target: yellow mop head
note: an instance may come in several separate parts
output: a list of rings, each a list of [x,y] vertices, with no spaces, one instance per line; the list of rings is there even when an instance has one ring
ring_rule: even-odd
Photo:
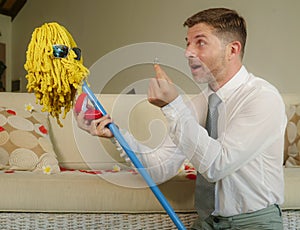
[[[55,22],[51,23],[46,23],[40,27],[35,29],[32,35],[26,54],[26,62],[24,67],[27,72],[26,77],[28,81],[27,88],[28,92],[35,92],[36,102],[42,105],[42,111],[47,111],[52,116],[56,118],[59,125],[62,126],[60,119],[60,114],[63,113],[63,119],[72,107],[77,90],[81,90],[81,86],[84,79],[88,76],[89,72],[87,68],[83,64],[82,56],[79,61],[76,53],[73,48],[77,47],[75,42],[70,33],[62,26]],[[53,51],[53,45],[62,45],[68,48],[66,57],[55,57]]]

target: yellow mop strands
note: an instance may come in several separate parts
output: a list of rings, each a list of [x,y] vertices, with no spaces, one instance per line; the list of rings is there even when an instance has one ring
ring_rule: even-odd
[[[49,114],[57,119],[57,123],[62,126],[60,119],[60,114],[63,113],[62,118],[64,119],[73,106],[74,100],[77,90],[81,90],[82,83],[89,73],[88,69],[84,66],[82,56],[79,61],[77,58],[78,54],[74,51],[77,46],[70,33],[62,26],[55,22],[50,23],[46,23],[40,27],[35,29],[32,35],[26,54],[26,62],[24,67],[27,72],[26,77],[28,81],[27,88],[28,92],[35,92],[36,102],[42,105],[42,112],[49,112]],[[61,57],[54,56],[54,45],[67,47],[66,55]]]

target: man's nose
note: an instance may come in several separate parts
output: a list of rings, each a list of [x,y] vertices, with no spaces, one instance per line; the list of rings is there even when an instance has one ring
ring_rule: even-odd
[[[185,53],[185,57],[188,58],[193,58],[197,57],[196,53],[191,50],[190,48],[186,48]]]

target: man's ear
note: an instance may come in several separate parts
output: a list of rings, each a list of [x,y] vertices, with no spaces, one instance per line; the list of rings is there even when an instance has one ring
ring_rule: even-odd
[[[241,51],[241,47],[242,47],[240,42],[238,41],[234,41],[230,42],[227,46],[228,46],[228,59],[229,61],[233,59],[238,57],[239,59],[240,57]]]

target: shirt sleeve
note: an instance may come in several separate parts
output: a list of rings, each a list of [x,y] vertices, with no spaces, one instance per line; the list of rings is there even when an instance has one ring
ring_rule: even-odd
[[[171,138],[175,144],[186,156],[200,173],[210,181],[217,181],[233,173],[258,156],[263,153],[264,149],[283,136],[286,122],[284,107],[280,95],[273,90],[260,89],[253,91],[243,97],[238,99],[231,108],[226,111],[226,105],[222,104],[225,109],[225,116],[223,116],[224,130],[219,136],[217,140],[210,138],[205,128],[201,126],[190,110],[180,98],[162,109],[169,123],[170,129],[169,133]]]
[[[162,183],[170,179],[178,174],[178,170],[182,165],[186,158],[186,157],[173,142],[167,134],[165,138],[161,145],[155,148],[151,148],[147,146],[142,144],[133,137],[130,133],[125,130],[122,130],[124,137],[128,144],[136,154],[140,161],[156,184]]]
[[[164,107],[162,109],[169,123],[169,134],[171,138],[175,144],[186,156],[191,162],[196,169],[201,173],[207,170],[212,163],[215,159],[221,150],[221,146],[219,142],[209,137],[207,132],[205,128],[199,124],[199,122],[193,114],[192,109],[184,103],[183,99],[180,95],[176,100]]]

